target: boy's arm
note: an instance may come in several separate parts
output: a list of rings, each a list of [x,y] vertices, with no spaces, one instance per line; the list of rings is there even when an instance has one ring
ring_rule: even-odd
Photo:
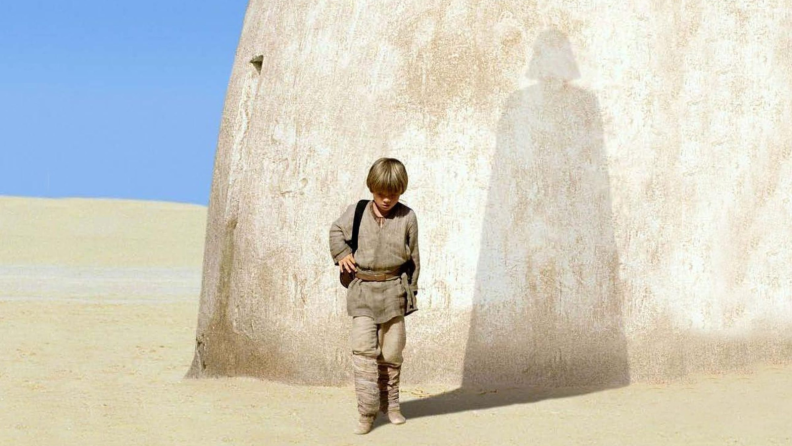
[[[335,264],[338,265],[339,261],[348,255],[352,253],[351,247],[347,244],[347,240],[351,240],[354,215],[356,205],[352,204],[346,210],[331,226],[329,233],[329,246],[331,255]]]
[[[420,259],[418,239],[418,226],[416,213],[412,212],[412,217],[408,223],[408,243],[414,268],[410,278],[410,286],[413,293],[417,295],[418,290],[417,283],[420,271]]]

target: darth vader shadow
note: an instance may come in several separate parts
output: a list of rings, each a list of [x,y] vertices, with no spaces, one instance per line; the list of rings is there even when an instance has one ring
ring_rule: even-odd
[[[462,384],[458,390],[401,404],[407,418],[529,402],[549,398],[575,395],[629,385],[629,369],[622,317],[622,297],[612,217],[609,174],[604,150],[602,117],[597,96],[571,82],[580,77],[568,38],[555,28],[543,31],[535,42],[527,76],[537,82],[509,96],[499,121],[482,232]]]

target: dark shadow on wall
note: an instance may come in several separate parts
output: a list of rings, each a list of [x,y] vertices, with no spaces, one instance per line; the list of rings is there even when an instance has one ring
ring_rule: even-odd
[[[622,320],[622,299],[618,271],[619,260],[614,238],[608,169],[604,152],[602,118],[596,95],[569,82],[580,76],[566,35],[552,28],[538,35],[527,76],[539,82],[510,95],[500,119],[484,220],[462,384],[459,390],[401,404],[407,418],[531,402],[547,398],[570,396],[629,385],[628,358]]]

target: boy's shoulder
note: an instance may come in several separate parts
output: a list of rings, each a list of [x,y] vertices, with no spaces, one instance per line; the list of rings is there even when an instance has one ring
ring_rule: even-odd
[[[402,202],[399,202],[399,206],[398,210],[400,216],[412,219],[416,219],[416,214],[414,210],[410,207]]]

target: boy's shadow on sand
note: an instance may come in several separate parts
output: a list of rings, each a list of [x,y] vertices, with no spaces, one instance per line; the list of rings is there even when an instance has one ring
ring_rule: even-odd
[[[564,34],[552,28],[538,35],[527,76],[539,82],[511,94],[499,122],[496,146],[484,220],[461,388],[435,396],[401,403],[407,418],[494,407],[583,394],[630,384],[625,335],[621,318],[622,298],[612,220],[609,176],[603,144],[602,118],[597,98],[593,94],[568,82],[580,76],[568,40]],[[479,394],[497,388],[498,392]]]

